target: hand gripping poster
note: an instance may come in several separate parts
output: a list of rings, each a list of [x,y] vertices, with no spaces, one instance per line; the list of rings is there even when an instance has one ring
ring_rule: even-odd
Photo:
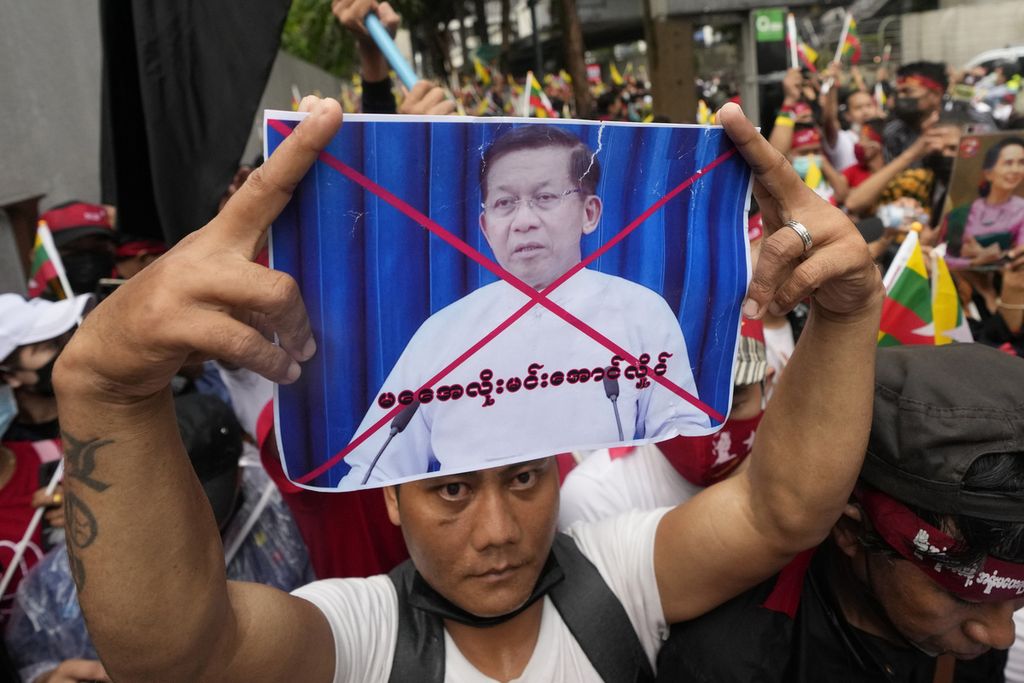
[[[561,453],[710,433],[722,425],[731,403],[733,359],[737,348],[741,305],[750,270],[745,228],[751,171],[720,128],[709,127],[489,118],[346,115],[342,128],[302,182],[271,231],[271,266],[292,275],[300,286],[319,348],[296,384],[277,388],[276,427],[285,472],[296,485],[318,490],[345,491],[512,464]],[[302,114],[268,111],[265,118],[266,152],[271,153],[295,127]]]

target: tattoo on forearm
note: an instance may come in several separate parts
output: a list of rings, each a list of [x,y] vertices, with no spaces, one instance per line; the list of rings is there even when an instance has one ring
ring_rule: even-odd
[[[98,492],[104,491],[110,485],[92,477],[96,464],[95,458],[98,450],[104,446],[109,445],[113,441],[94,439],[85,441],[79,440],[64,431],[62,435],[65,454],[65,472],[87,486]]]
[[[73,539],[72,534],[68,532],[68,540],[66,544],[70,570],[79,594],[84,590],[86,577],[84,565],[77,553]],[[68,514],[71,503],[71,499],[70,494],[65,500],[65,515],[67,520],[71,520]],[[68,525],[69,531],[72,527],[73,522]]]
[[[97,519],[86,502],[73,491],[68,491],[65,496],[65,511],[67,546],[69,565],[79,593],[85,589],[86,575],[84,564],[79,556],[79,551],[88,547],[96,540],[99,530]],[[96,455],[99,449],[112,443],[112,440],[79,440],[65,432],[62,436],[64,446],[65,474],[98,493],[105,491],[111,485],[92,476],[96,466]]]

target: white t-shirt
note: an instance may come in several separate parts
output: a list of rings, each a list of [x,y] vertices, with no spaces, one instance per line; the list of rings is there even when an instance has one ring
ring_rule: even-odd
[[[620,443],[614,409],[600,379],[569,383],[568,372],[574,369],[604,369],[612,364],[613,352],[541,305],[534,306],[433,388],[457,384],[468,391],[459,400],[423,402],[404,431],[393,439],[374,468],[370,484],[415,479],[440,468],[445,473],[465,472],[573,450],[592,450]],[[652,371],[657,366],[659,353],[668,352],[664,376],[696,398],[697,392],[681,327],[667,302],[653,290],[621,278],[586,269],[573,276],[551,294],[551,300],[634,356],[649,354]],[[475,291],[430,317],[413,336],[378,394],[414,391],[529,301],[525,295],[502,280]],[[708,416],[657,382],[638,388],[639,381],[620,376],[617,406],[625,441],[711,432]],[[344,461],[353,468],[338,486],[346,490],[358,484],[389,433],[386,424],[352,451]],[[482,370],[493,371],[491,405],[482,396],[469,397],[469,386],[480,383]],[[533,363],[538,386],[513,392],[497,388],[514,376],[523,381]],[[390,411],[374,401],[356,432],[362,434]],[[549,380],[555,372],[567,373],[566,381],[555,387]]]
[[[325,614],[334,635],[336,664],[334,683],[360,683],[389,679],[397,636],[397,597],[393,584],[387,576],[380,575],[364,579],[331,579],[314,582],[292,593],[315,604]],[[621,602],[653,667],[658,650],[668,633],[657,587],[653,561],[655,531],[666,509],[635,512],[597,523],[576,525],[568,531]],[[518,681],[535,682],[583,683],[600,680],[597,673],[559,615],[550,598],[545,597],[539,636],[532,657]],[[445,683],[493,683],[465,659],[446,632],[445,637]]]
[[[647,510],[678,505],[688,500],[704,489],[681,476],[654,444],[637,447],[630,453],[613,459],[607,448],[589,454],[569,473],[562,485],[560,495],[559,528],[566,529],[579,521],[594,522],[635,510]]]
[[[859,141],[859,135],[851,130],[839,130],[835,147],[831,147],[828,143],[826,135],[822,135],[822,149],[825,154],[835,169],[840,172],[849,167],[857,163],[854,147]]]
[[[768,366],[774,370],[774,376],[772,382],[772,387],[777,386],[783,370],[795,350],[795,342],[791,323],[787,318],[780,327],[772,327],[764,326],[764,336]],[[772,391],[770,387],[768,397],[770,398]]]

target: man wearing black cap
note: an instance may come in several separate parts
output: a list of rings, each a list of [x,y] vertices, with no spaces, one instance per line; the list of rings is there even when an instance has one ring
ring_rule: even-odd
[[[1013,611],[1024,606],[1024,385],[1024,362],[980,345],[963,344],[939,347],[903,346],[878,351],[873,422],[864,468],[849,505],[826,542],[775,577],[692,622],[676,625],[659,658],[659,680],[757,681],[936,681],[937,655],[952,655],[956,681],[1001,681],[1004,652],[1014,641]]]

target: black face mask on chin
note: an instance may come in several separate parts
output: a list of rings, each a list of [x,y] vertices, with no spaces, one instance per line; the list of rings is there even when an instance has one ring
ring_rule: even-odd
[[[96,291],[100,278],[109,277],[114,265],[114,256],[108,252],[94,251],[82,251],[71,253],[61,258],[68,278],[68,283],[76,294],[92,293]]]
[[[919,109],[920,103],[919,98],[907,97],[897,97],[892,110],[894,116],[909,125],[915,126],[923,119],[923,112]]]

